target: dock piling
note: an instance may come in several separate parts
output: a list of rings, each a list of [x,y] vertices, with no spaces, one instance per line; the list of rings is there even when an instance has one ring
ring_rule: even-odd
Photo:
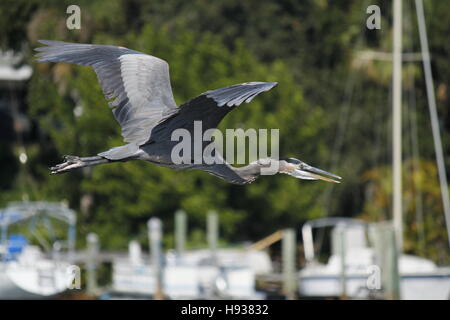
[[[176,240],[175,238],[176,253],[177,259],[180,260],[182,259],[185,250],[185,246],[187,231],[187,219],[186,212],[183,210],[178,210],[175,214],[175,234]]]
[[[87,259],[86,263],[87,275],[87,285],[86,290],[88,294],[95,295],[98,293],[97,274],[97,257],[99,253],[99,239],[97,234],[93,233],[89,233],[87,236]]]
[[[150,246],[151,264],[155,271],[156,278],[155,299],[159,300],[163,298],[162,273],[162,255],[161,251],[162,231],[162,221],[158,218],[154,217],[149,219],[148,224],[148,229]]]
[[[295,298],[295,293],[297,285],[296,268],[296,235],[294,229],[286,229],[283,231],[282,244],[282,255],[283,287],[283,291],[286,296],[286,299],[291,300]]]
[[[216,252],[217,254],[217,246],[218,238],[219,234],[218,215],[216,211],[210,211],[209,213],[208,211],[207,222],[207,237],[209,248],[211,253],[211,257],[213,262],[216,263],[217,257]]]

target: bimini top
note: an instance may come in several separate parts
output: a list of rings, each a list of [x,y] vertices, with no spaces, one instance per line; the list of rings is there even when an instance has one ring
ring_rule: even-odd
[[[76,222],[76,213],[65,205],[64,203],[58,202],[32,201],[34,202],[27,201],[23,202],[12,202],[5,208],[0,210],[0,226],[8,226],[25,220],[38,215],[46,215],[48,216],[64,222],[70,225],[74,225]]]
[[[313,262],[315,254],[314,251],[313,232],[313,228],[335,227],[352,226],[358,225],[364,227],[368,225],[368,223],[361,220],[344,217],[329,217],[325,218],[321,218],[313,220],[307,221],[302,227],[302,232],[304,251],[305,257],[308,262]]]

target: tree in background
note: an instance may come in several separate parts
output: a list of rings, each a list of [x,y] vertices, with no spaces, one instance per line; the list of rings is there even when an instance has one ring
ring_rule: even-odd
[[[445,227],[445,220],[437,171],[435,163],[427,161],[419,161],[415,159],[409,159],[403,163],[403,173],[404,237],[404,249],[406,253],[414,253],[434,260],[443,264],[450,262],[450,256],[448,252],[448,236]],[[381,221],[389,219],[392,209],[392,186],[391,181],[392,171],[390,167],[378,167],[367,172],[364,176],[366,183],[366,200],[362,218],[367,221]]]

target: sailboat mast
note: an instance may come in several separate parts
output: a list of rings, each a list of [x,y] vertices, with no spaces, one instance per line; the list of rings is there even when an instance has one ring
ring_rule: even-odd
[[[402,0],[393,0],[393,74],[392,78],[393,84],[393,166],[393,218],[396,235],[396,241],[399,251],[402,251],[403,245],[402,197],[402,139],[401,135],[402,129],[401,117],[402,101]]]
[[[416,0],[416,7],[422,55],[423,66],[425,75],[428,103],[431,121],[432,130],[439,176],[440,186],[446,223],[448,235],[449,244],[450,246],[450,205],[446,172],[441,138],[440,133],[434,88],[431,66],[429,50],[426,28],[424,12],[422,0]]]

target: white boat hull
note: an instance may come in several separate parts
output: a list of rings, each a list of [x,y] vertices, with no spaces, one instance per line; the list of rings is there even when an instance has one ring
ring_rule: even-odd
[[[65,291],[70,283],[70,274],[67,273],[69,264],[55,264],[49,260],[44,261],[40,261],[34,265],[21,265],[16,262],[10,262],[1,265],[0,280],[0,299],[40,299],[51,298]]]
[[[402,300],[446,300],[450,299],[450,273],[437,273],[419,274],[407,274],[401,275],[400,290],[400,296]],[[299,288],[299,292],[300,296],[313,298],[338,297],[342,296],[342,281],[339,275],[327,275],[321,276],[308,276],[300,277]],[[367,287],[367,276],[361,275],[348,275],[346,279],[346,296],[350,298],[369,298],[370,294],[376,292],[372,292]]]

